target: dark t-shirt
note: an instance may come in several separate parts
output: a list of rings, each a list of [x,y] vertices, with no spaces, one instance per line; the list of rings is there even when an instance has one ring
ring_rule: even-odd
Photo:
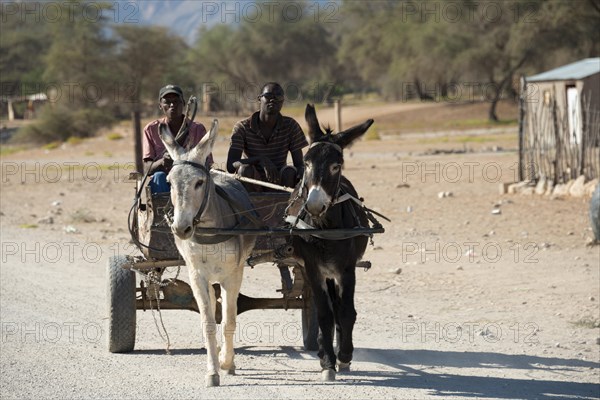
[[[259,120],[259,112],[255,112],[252,116],[236,123],[232,132],[230,147],[231,149],[242,150],[246,157],[264,156],[270,159],[279,170],[286,165],[287,157],[288,152],[292,152],[306,147],[308,143],[301,128],[297,122],[292,118],[280,115],[277,121],[272,134],[267,142],[261,133],[258,126]]]

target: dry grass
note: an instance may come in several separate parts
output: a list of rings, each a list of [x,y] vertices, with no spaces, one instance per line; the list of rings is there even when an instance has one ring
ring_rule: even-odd
[[[446,131],[468,131],[472,129],[508,126],[516,127],[518,112],[517,106],[514,102],[505,100],[498,104],[497,113],[501,121],[496,123],[489,122],[487,118],[490,104],[486,102],[461,104],[409,102],[388,103],[370,100],[359,103],[349,100],[342,103],[347,107],[352,107],[353,118],[375,118],[375,123],[369,130],[365,140],[375,141],[393,135],[407,133],[422,133]],[[114,146],[111,142],[118,141],[133,142],[132,124],[130,120],[125,120],[100,131],[96,138],[80,141],[74,137],[67,142],[73,145],[83,145],[86,157],[102,154],[106,157],[113,156],[110,148],[103,147],[101,142],[106,142],[107,146]],[[219,119],[219,142],[228,142],[234,125],[239,120],[247,118],[249,114],[228,115],[216,113],[206,114],[198,113],[195,119],[209,129],[214,118]],[[428,142],[463,144],[489,144],[496,141],[483,137],[473,138],[466,132],[465,135],[455,135],[449,138],[421,138]],[[307,132],[303,116],[305,104],[290,104],[284,106],[283,113],[296,119]],[[4,156],[17,152],[39,147],[35,145],[25,146],[3,146],[0,154]],[[319,104],[319,113],[324,124],[331,124],[331,119],[332,108]],[[46,150],[54,150],[60,147],[62,143],[57,141],[42,146]],[[142,119],[141,124],[142,128],[157,117]]]
[[[448,103],[434,109],[426,108],[379,117],[376,121],[380,131],[387,131],[391,133],[430,132],[449,130],[464,130],[482,128],[491,128],[508,125],[516,125],[518,121],[518,109],[517,104],[511,101],[501,101],[497,107],[497,115],[501,121],[491,123],[488,119],[489,102],[457,104]]]

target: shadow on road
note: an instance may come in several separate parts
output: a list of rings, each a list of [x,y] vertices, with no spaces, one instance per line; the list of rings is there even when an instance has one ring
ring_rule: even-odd
[[[415,369],[411,365],[458,368],[517,369],[530,371],[543,370],[560,373],[583,368],[600,368],[600,363],[580,360],[483,352],[457,352],[425,350],[397,350],[360,348],[355,350],[354,361],[359,362],[370,362],[382,364],[398,370],[398,375],[381,376],[378,372],[352,372],[375,385],[379,385],[428,390],[430,395],[487,398],[554,399],[558,398],[597,399],[600,395],[600,384],[562,381],[543,380],[532,378],[523,379],[427,372],[421,368]]]
[[[430,396],[448,397],[457,396],[478,398],[519,399],[554,399],[558,398],[581,399],[600,399],[600,384],[541,379],[535,379],[535,371],[546,371],[559,374],[574,372],[583,368],[600,369],[600,363],[583,360],[483,352],[461,352],[426,350],[398,350],[363,348],[356,348],[354,355],[354,368],[349,372],[338,375],[338,383],[351,382],[352,385],[364,385],[423,390]],[[318,380],[319,373],[318,359],[315,352],[306,352],[296,347],[287,346],[271,348],[246,346],[236,349],[236,354],[257,357],[274,357],[273,369],[253,369],[250,364],[238,372],[249,380],[258,380],[263,384],[284,372],[287,378],[299,384],[325,384]],[[512,370],[523,370],[523,374],[532,378],[510,378],[472,375],[475,368],[498,371],[503,369]],[[171,355],[206,355],[206,349],[173,349]],[[468,374],[437,372],[428,371],[427,368],[445,368],[470,369]],[[308,360],[315,363],[313,371],[295,367],[294,360]],[[358,363],[372,363],[388,366],[392,371],[369,370],[368,365]],[[164,354],[164,350],[141,350],[129,354]],[[305,373],[314,373],[314,379],[306,380]]]

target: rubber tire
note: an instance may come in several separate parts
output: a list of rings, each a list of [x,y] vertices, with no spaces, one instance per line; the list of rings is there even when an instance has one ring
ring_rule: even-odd
[[[598,183],[591,199],[589,212],[592,229],[596,240],[600,242],[600,183]]]
[[[304,349],[307,351],[317,351],[319,347],[317,338],[318,340],[319,329],[316,305],[315,306],[314,298],[310,289],[306,284],[303,291],[303,297],[306,301],[308,307],[302,309],[302,325]]]
[[[136,329],[136,290],[135,273],[122,267],[129,262],[124,256],[111,256],[108,263],[107,278],[107,299],[108,317],[107,340],[108,350],[112,353],[125,353],[133,351],[135,343]]]

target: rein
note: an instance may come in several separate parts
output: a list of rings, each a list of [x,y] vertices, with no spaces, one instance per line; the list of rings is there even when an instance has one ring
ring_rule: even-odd
[[[197,163],[185,160],[173,160],[173,167],[180,165],[189,165],[195,168],[199,169],[207,175],[207,184],[212,181],[210,174],[208,170],[204,165]],[[204,196],[200,207],[193,221],[194,225],[198,225],[201,217],[205,210],[208,202],[209,190],[207,189]]]
[[[373,215],[375,214],[391,222],[387,217],[368,208],[363,203],[363,198],[359,199],[348,193],[343,193],[341,186],[341,182],[342,172],[339,172],[334,196],[327,206],[327,210],[334,206],[350,200],[357,204],[365,213],[367,218],[376,228],[381,227],[381,225]],[[290,223],[292,229],[297,227],[301,229],[316,229],[303,220],[307,214],[306,207],[307,199],[304,194],[305,190],[305,178],[303,175],[299,191],[286,210],[286,214],[292,204],[299,200],[303,201],[301,208],[296,216],[290,215],[286,215],[285,222]],[[309,149],[322,144],[333,146],[338,152],[343,153],[342,147],[334,143],[326,141],[315,142],[309,146]],[[350,207],[352,213],[358,222],[358,218],[353,207]],[[343,236],[332,240],[346,239],[349,236]],[[320,237],[318,234],[314,234],[310,236]],[[354,227],[361,227],[359,223]]]
[[[334,193],[335,194],[331,201],[328,205],[327,208],[339,203],[338,199],[340,192],[340,186],[342,174],[340,169],[337,182]],[[308,149],[310,149],[319,145],[328,145],[333,147],[337,151],[341,154],[343,154],[342,148],[338,145],[334,143],[327,141],[318,141],[320,142],[315,142],[310,145]],[[301,182],[301,186],[303,189],[305,185],[304,174]],[[304,210],[305,205],[304,203],[301,210]]]
[[[233,198],[222,188],[213,182],[216,194],[227,202],[234,212],[234,215],[240,215],[246,218],[253,226],[263,226],[262,222],[253,214],[251,210],[248,210],[241,204]],[[206,236],[200,233],[194,235],[197,242],[201,244],[214,244],[223,242],[232,238],[235,235],[214,235]],[[202,164],[184,160],[175,160],[172,166],[181,165],[189,165],[195,168],[199,169],[207,174],[207,183],[212,182],[212,178],[208,169]],[[205,189],[205,194],[200,207],[193,221],[194,228],[200,224],[201,217],[205,210],[208,202],[209,190]],[[243,221],[239,218],[237,225],[230,229],[236,229],[240,227]],[[170,220],[168,224],[172,224],[172,220]]]

